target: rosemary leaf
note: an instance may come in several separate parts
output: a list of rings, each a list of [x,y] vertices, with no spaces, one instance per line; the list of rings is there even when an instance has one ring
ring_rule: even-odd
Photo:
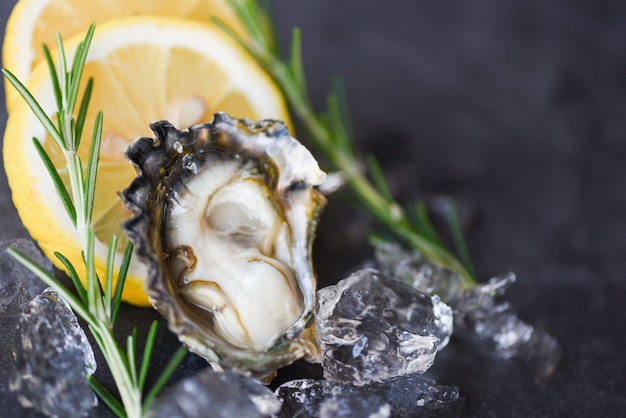
[[[113,298],[112,302],[111,325],[112,327],[114,325],[117,317],[122,299],[123,288],[124,286],[132,255],[133,249],[133,245],[128,242],[121,264],[120,268],[118,272],[117,281]]]
[[[152,323],[145,343],[139,377],[138,384],[140,391],[143,391],[148,370],[152,354],[158,326],[158,321],[154,320]]]
[[[420,200],[414,204],[414,211],[416,218],[416,229],[420,230],[423,235],[432,241],[438,243],[442,245],[441,239],[430,219],[427,211],[426,206],[423,201]]]
[[[292,31],[291,46],[289,68],[294,79],[299,88],[304,92],[306,92],[306,79],[302,61],[301,32],[299,28],[296,28]],[[305,97],[306,101],[309,102],[308,97]]]
[[[345,85],[341,78],[335,77],[332,81],[332,89],[333,93],[336,98],[339,119],[342,121],[342,126],[347,142],[346,151],[350,152],[351,154],[356,155],[354,140],[354,134],[349,109],[347,95]]]
[[[275,54],[279,53],[278,47],[278,43],[274,35],[274,17],[272,13],[271,14],[270,0],[258,0],[262,8],[267,12],[261,15],[252,11],[251,11],[250,15],[259,19],[258,24],[259,24],[260,32],[264,35],[262,36],[267,42],[267,49],[271,51]],[[254,2],[247,1],[246,8],[251,8]]]
[[[350,142],[344,120],[339,107],[338,98],[336,94],[329,94],[327,98],[328,131],[334,133],[334,138],[333,145],[347,153],[351,153],[350,146]]]
[[[245,26],[251,34],[252,38],[261,42],[261,46],[263,50],[271,49],[271,44],[265,35],[267,32],[261,25],[262,21],[268,19],[264,16],[262,17],[255,13],[253,8],[249,5],[253,4],[248,1],[239,2],[239,1],[228,0],[231,6],[244,21]]]
[[[60,133],[46,114],[37,101],[21,82],[9,71],[3,68],[2,71],[4,75],[10,83],[24,99],[34,114],[55,142],[60,148],[63,148],[63,139]]]
[[[95,29],[95,24],[92,23],[87,31],[85,38],[79,45],[74,57],[72,69],[71,83],[69,87],[68,98],[68,109],[74,109],[78,95],[80,81],[81,81],[83,71],[87,56]],[[75,143],[76,147],[79,143]]]
[[[73,196],[75,206],[78,207],[77,214],[77,220],[78,226],[80,229],[80,225],[89,225],[85,216],[85,204],[86,200],[84,182],[84,174],[82,161],[79,155],[74,151],[66,151],[66,161],[73,163],[67,169],[70,179],[70,186]],[[73,132],[70,128],[69,132]]]
[[[115,235],[113,235],[110,240],[107,253],[107,259],[105,272],[105,284],[104,301],[106,317],[110,320],[112,317],[112,287],[114,266],[115,256],[115,250],[117,242],[117,239]]]
[[[144,399],[143,406],[145,411],[150,404],[162,389],[176,369],[185,357],[187,353],[187,349],[181,345],[177,350],[168,363],[166,367],[157,381],[153,386],[149,392]]]
[[[212,15],[211,21],[227,34],[238,44],[248,52],[252,55],[254,55],[253,51],[250,49],[251,47],[250,43],[246,42],[229,26],[222,20]]]
[[[55,252],[54,255],[62,262],[66,269],[80,298],[84,305],[88,304],[87,303],[87,293],[73,265],[65,256],[58,252]]]
[[[84,307],[76,296],[69,291],[44,269],[25,255],[13,248],[9,247],[6,251],[23,265],[29,269],[32,272],[48,286],[50,287],[68,303],[74,312],[75,312],[89,324],[89,325],[96,324],[96,320]]]
[[[97,318],[101,319],[106,318],[104,310],[101,285],[96,274],[95,267],[94,247],[95,241],[93,226],[87,227],[86,242],[83,244],[86,246],[85,253],[86,264],[87,284],[88,304],[90,312]]]
[[[138,328],[134,327],[131,335],[127,337],[127,352],[126,356],[131,377],[133,383],[136,387],[138,386],[137,371],[135,366],[136,362],[137,345],[138,333]]]
[[[32,142],[46,169],[53,182],[58,194],[72,223],[76,228],[77,224],[76,209],[63,182],[49,157],[39,142],[36,138],[32,138]]]
[[[89,384],[99,398],[103,400],[108,407],[120,418],[127,418],[123,405],[113,395],[92,375],[87,378]]]
[[[65,51],[63,41],[60,33],[56,33],[56,38],[59,60],[59,64],[60,68],[59,71],[61,78],[60,88],[62,93],[62,105],[59,111],[61,113],[63,109],[67,109],[67,97],[69,96],[68,92],[68,78],[67,63]],[[60,127],[61,131],[64,130]]]
[[[445,202],[445,210],[447,215],[447,219],[455,246],[460,259],[467,271],[474,277],[476,277],[475,271],[468,248],[464,239],[455,204],[450,200],[448,198]]]
[[[48,47],[44,44],[43,49],[44,56],[47,63],[51,80],[52,87],[56,102],[58,111],[62,111],[62,92],[61,92],[58,78],[55,66]]]
[[[382,170],[377,160],[373,154],[368,154],[365,159],[369,174],[377,189],[386,200],[392,201],[393,197],[384,177]]]
[[[98,112],[95,120],[88,162],[86,182],[84,187],[85,191],[85,201],[84,205],[85,211],[84,215],[86,223],[90,223],[92,217],[95,195],[96,182],[99,159],[99,153],[101,142],[103,123],[103,116],[102,112]]]
[[[79,147],[82,136],[85,120],[89,104],[93,90],[93,78],[89,78],[85,87],[78,114],[77,113],[76,122],[75,135],[77,143],[77,147]]]

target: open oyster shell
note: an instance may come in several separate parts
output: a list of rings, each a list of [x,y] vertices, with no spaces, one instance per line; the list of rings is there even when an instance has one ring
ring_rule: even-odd
[[[125,223],[125,231],[135,246],[136,253],[148,267],[146,290],[155,308],[167,319],[170,328],[185,345],[214,364],[261,378],[270,376],[275,370],[302,357],[312,361],[319,361],[319,351],[314,333],[313,312],[316,300],[316,280],[311,263],[311,247],[318,215],[326,199],[315,189],[326,177],[308,150],[288,134],[286,126],[279,121],[265,120],[257,123],[235,119],[218,112],[211,122],[180,131],[164,120],[150,125],[157,138],[140,138],[131,144],[125,156],[136,166],[138,176],[121,195],[134,216]]]

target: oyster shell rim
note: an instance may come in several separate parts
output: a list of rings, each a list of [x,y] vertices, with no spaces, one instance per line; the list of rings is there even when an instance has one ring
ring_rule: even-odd
[[[314,316],[317,280],[310,255],[315,229],[326,199],[315,187],[321,184],[326,177],[309,151],[290,135],[285,124],[277,120],[267,119],[256,122],[246,119],[237,119],[219,111],[207,124],[195,125],[181,131],[165,120],[149,124],[156,138],[141,137],[135,140],[124,154],[135,167],[137,175],[130,185],[120,194],[126,206],[134,215],[122,225],[124,230],[135,247],[135,252],[148,268],[148,276],[144,287],[153,306],[167,320],[169,329],[192,351],[207,359],[211,364],[262,379],[272,375],[277,369],[303,357],[309,362],[320,362],[321,358],[315,331]],[[305,230],[292,233],[305,235],[301,243],[296,238],[291,249],[299,286],[303,294],[304,309],[296,322],[264,352],[254,352],[224,345],[212,340],[184,311],[176,306],[176,293],[172,284],[167,278],[161,255],[162,243],[160,231],[164,215],[165,185],[162,181],[175,173],[166,169],[175,161],[182,162],[183,157],[212,146],[233,148],[260,158],[268,159],[276,165],[279,171],[276,189],[282,203],[289,205],[292,199],[307,199]],[[312,170],[305,163],[295,167],[287,162],[287,152],[290,159],[297,158],[314,165]]]

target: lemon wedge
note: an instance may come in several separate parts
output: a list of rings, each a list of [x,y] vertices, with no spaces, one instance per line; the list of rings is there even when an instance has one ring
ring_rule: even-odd
[[[26,80],[34,67],[43,58],[42,45],[45,44],[52,48],[56,47],[56,34],[60,33],[64,40],[85,30],[92,23],[98,24],[117,17],[144,15],[148,14],[177,17],[206,22],[214,16],[221,19],[238,32],[242,33],[241,26],[234,13],[225,0],[20,0],[13,9],[7,23],[3,46],[3,66],[11,71],[21,80]],[[20,100],[19,96],[9,85],[5,83],[7,109],[10,111],[15,101]]]
[[[95,254],[98,274],[103,278],[107,244],[112,234],[118,237],[118,264],[127,241],[121,229],[121,223],[129,216],[117,194],[135,178],[135,170],[122,156],[128,144],[139,136],[152,136],[148,124],[165,118],[181,129],[196,123],[208,122],[215,111],[224,111],[235,117],[256,119],[273,118],[288,122],[288,111],[279,89],[249,54],[214,25],[169,17],[141,16],[109,21],[97,26],[84,70],[83,85],[89,77],[94,77],[94,87],[80,154],[82,161],[86,162],[91,136],[87,130],[93,126],[96,112],[102,109],[104,116],[103,135],[93,216],[96,238]],[[46,254],[62,268],[52,253],[57,250],[69,258],[82,276],[81,242],[68,217],[42,162],[37,155],[31,138],[37,138],[49,155],[56,167],[65,167],[65,158],[23,101],[15,103],[7,121],[3,148],[4,164],[14,203],[25,226]],[[46,62],[41,62],[34,70],[26,85],[48,114],[52,115],[56,108]],[[145,267],[133,257],[122,299],[137,305],[148,305],[149,301],[143,290]],[[70,59],[83,34],[65,42],[65,49]],[[61,169],[60,176],[68,183],[67,174]]]

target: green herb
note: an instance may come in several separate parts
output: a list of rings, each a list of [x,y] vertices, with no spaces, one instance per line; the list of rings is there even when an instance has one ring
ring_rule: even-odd
[[[90,79],[84,90],[77,113],[80,80],[95,27],[91,25],[84,40],[78,47],[70,68],[67,61],[61,38],[57,36],[60,70],[58,75],[48,48],[44,46],[44,52],[49,68],[58,111],[55,122],[48,117],[37,101],[16,77],[4,68],[3,73],[22,96],[64,155],[69,176],[69,190],[59,176],[57,170],[37,139],[33,137],[33,143],[55,185],[69,217],[81,238],[86,269],[86,288],[82,283],[70,261],[63,254],[55,254],[64,265],[76,289],[77,296],[34,262],[14,249],[8,249],[9,253],[27,267],[68,302],[74,312],[86,322],[97,344],[101,350],[119,392],[121,401],[91,375],[88,380],[95,392],[119,417],[141,417],[150,402],[162,388],[187,352],[182,346],[175,354],[157,382],[143,399],[145,382],[156,334],[157,322],[153,323],[146,342],[141,364],[137,367],[137,329],[128,337],[124,350],[115,340],[113,330],[120,305],[122,292],[132,253],[132,244],[128,244],[117,277],[116,286],[113,290],[114,261],[116,242],[115,236],[110,239],[103,289],[95,271],[94,258],[94,229],[91,222],[102,130],[103,113],[98,113],[93,130],[91,146],[86,168],[77,153],[81,141],[86,113],[94,81]]]
[[[260,0],[228,0],[247,31],[247,37],[241,37],[220,20],[215,21],[255,57],[280,87],[307,138],[328,161],[328,169],[344,173],[347,184],[361,209],[367,212],[396,237],[412,248],[418,250],[427,258],[459,274],[467,287],[475,284],[475,274],[459,226],[453,205],[449,202],[448,220],[460,259],[446,248],[426,214],[423,203],[418,201],[413,210],[407,210],[394,200],[385,181],[380,167],[372,155],[365,162],[370,175],[364,173],[357,154],[343,90],[338,85],[327,98],[326,111],[319,114],[314,111],[309,99],[301,56],[301,35],[299,29],[294,29],[291,40],[290,57],[285,60],[280,56],[269,13],[268,2]]]

